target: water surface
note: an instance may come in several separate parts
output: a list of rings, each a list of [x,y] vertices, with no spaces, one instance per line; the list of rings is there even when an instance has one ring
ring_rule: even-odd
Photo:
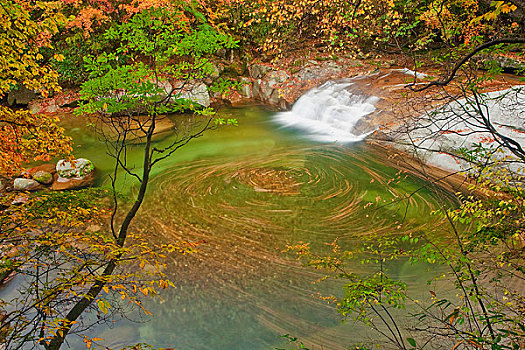
[[[107,340],[111,347],[144,341],[155,346],[183,349],[220,349],[243,350],[272,349],[286,343],[280,336],[288,333],[298,337],[313,349],[344,349],[351,344],[366,341],[368,336],[364,327],[341,323],[334,306],[320,299],[318,295],[341,294],[342,282],[313,283],[325,274],[303,266],[289,253],[282,252],[287,244],[309,241],[315,252],[329,253],[332,247],[326,244],[336,240],[344,248],[357,247],[362,239],[373,234],[390,234],[403,231],[436,230],[436,219],[429,213],[439,207],[440,199],[431,191],[424,188],[426,182],[405,174],[388,161],[383,152],[363,143],[344,144],[315,142],[298,129],[282,127],[274,118],[273,113],[257,107],[221,110],[221,116],[237,118],[240,127],[222,127],[189,144],[156,168],[147,197],[134,228],[149,236],[152,242],[203,241],[197,254],[188,256],[172,255],[167,258],[168,274],[177,286],[163,293],[162,298],[146,301],[146,307],[154,314],[151,319],[130,315],[141,323],[120,320],[114,328],[96,330],[96,335]],[[76,155],[92,159],[98,168],[102,184],[111,167],[102,144],[83,128],[75,128],[71,120],[69,126],[77,146]],[[414,267],[401,261],[390,266],[392,274],[406,278],[413,287],[424,283],[430,275],[423,266]],[[130,154],[130,164],[141,167],[140,144]],[[122,189],[128,189],[133,182],[129,177],[120,181]],[[363,271],[364,267],[356,264],[355,271]]]

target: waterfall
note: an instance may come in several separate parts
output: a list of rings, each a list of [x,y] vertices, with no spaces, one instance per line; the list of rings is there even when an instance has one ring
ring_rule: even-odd
[[[360,119],[376,110],[375,103],[380,99],[376,97],[364,95],[350,88],[355,84],[349,81],[341,82],[331,81],[309,91],[297,100],[291,111],[278,113],[275,117],[276,121],[283,126],[298,129],[306,132],[305,136],[312,140],[322,142],[334,142],[347,143],[359,141],[365,138],[370,133],[362,133],[355,130],[356,125]]]

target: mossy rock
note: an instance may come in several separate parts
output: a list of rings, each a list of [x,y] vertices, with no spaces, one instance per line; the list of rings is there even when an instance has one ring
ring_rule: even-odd
[[[51,184],[53,181],[53,177],[51,173],[44,171],[38,171],[33,175],[33,179],[42,184],[47,185]]]

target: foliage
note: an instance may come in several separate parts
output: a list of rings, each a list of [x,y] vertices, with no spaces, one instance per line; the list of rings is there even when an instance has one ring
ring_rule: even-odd
[[[95,192],[54,193],[35,196],[25,205],[17,207],[11,205],[12,196],[6,197],[0,230],[6,251],[17,246],[4,262],[4,274],[13,271],[28,277],[19,287],[20,296],[4,306],[7,314],[2,325],[8,346],[17,346],[27,343],[38,344],[48,349],[59,349],[69,334],[76,334],[81,337],[88,348],[100,343],[103,339],[88,337],[85,333],[92,323],[85,313],[93,313],[100,322],[119,316],[126,304],[132,305],[147,314],[140,300],[140,296],[155,296],[158,290],[174,285],[164,277],[164,268],[160,260],[167,253],[191,253],[197,244],[185,242],[155,245],[132,231],[131,224],[145,196],[151,170],[155,164],[168,157],[191,140],[201,135],[210,126],[212,110],[200,108],[190,100],[181,96],[185,85],[208,74],[212,67],[207,56],[224,47],[234,47],[235,43],[230,37],[218,33],[205,23],[193,28],[180,11],[168,7],[141,10],[122,23],[115,23],[104,32],[103,36],[117,44],[115,52],[85,57],[85,63],[91,79],[82,85],[81,95],[85,101],[77,112],[94,117],[106,142],[108,152],[114,159],[114,170],[111,176],[112,191],[109,199],[100,198]],[[164,113],[191,110],[197,114],[187,125],[177,126],[173,136],[173,143],[164,148],[155,147],[152,140],[158,122],[165,117]],[[134,180],[138,189],[131,203],[121,200],[116,183],[120,172]],[[144,163],[141,169],[133,167],[126,160],[128,146],[137,147],[137,138],[142,141]],[[180,87],[165,91],[169,80]],[[149,348],[145,344],[135,348]]]
[[[357,251],[342,250],[336,241],[331,243],[332,254],[325,256],[320,256],[311,252],[309,244],[302,243],[292,246],[288,246],[286,250],[295,252],[298,258],[306,261],[307,265],[320,269],[325,269],[332,272],[327,278],[333,277],[345,281],[343,298],[332,295],[321,297],[328,301],[337,303],[338,312],[345,319],[352,319],[370,327],[383,336],[398,348],[405,349],[405,335],[392,314],[394,309],[405,309],[407,287],[404,282],[395,280],[389,276],[388,262],[405,256],[406,252],[395,247],[400,245],[400,239],[396,237],[377,237],[373,236]],[[360,274],[353,272],[352,268],[356,263],[371,264],[374,268],[367,273]]]
[[[325,47],[331,50],[343,50],[351,47],[358,50],[368,49],[372,47],[379,48],[397,47],[403,49],[425,49],[429,44],[442,42],[452,44],[459,42],[467,43],[481,35],[489,35],[494,27],[487,24],[501,13],[512,11],[512,6],[498,2],[494,11],[486,11],[480,8],[479,1],[473,0],[378,1],[374,0],[349,1],[333,0],[304,0],[300,1],[278,0],[263,0],[255,1],[235,0],[233,1],[207,2],[204,6],[208,11],[208,15],[220,27],[242,40],[244,45],[254,45],[257,50],[273,55],[280,56],[288,45],[296,46],[306,39],[318,41]]]
[[[94,299],[91,311],[102,318],[118,312],[118,301],[122,300],[143,310],[139,295],[155,294],[157,289],[165,288],[172,284],[161,276],[158,250],[178,250],[177,245],[155,247],[140,237],[133,237],[135,244],[129,248],[118,247],[103,228],[110,212],[107,190],[89,189],[72,192],[51,192],[34,196],[25,204],[18,206],[8,206],[13,196],[3,197],[3,204],[10,207],[0,213],[0,226],[2,234],[2,275],[16,273],[26,277],[26,282],[20,282],[20,295],[8,302],[16,304],[17,308],[5,313],[1,329],[6,346],[15,346],[21,342],[39,343],[44,345],[60,331],[58,322],[63,316],[63,310],[81,299],[89,285],[96,282],[99,276],[93,272],[104,266],[108,260],[124,253],[130,260],[123,260],[121,264],[134,264],[133,269],[123,270],[113,276],[108,276],[105,281],[104,294]],[[80,335],[87,344],[101,340],[87,338],[80,329]],[[151,267],[150,272],[142,271],[147,263]]]
[[[0,174],[13,174],[17,172],[23,164],[32,161],[47,161],[57,154],[66,154],[71,151],[70,138],[64,135],[64,130],[57,125],[58,118],[50,116],[42,116],[33,114],[26,110],[22,110],[14,111],[6,107],[0,106],[0,158],[3,160],[0,163]]]
[[[60,4],[56,1],[47,2],[41,1],[32,2],[28,1],[2,0],[0,4],[0,44],[2,51],[0,66],[0,97],[19,84],[23,84],[27,88],[40,91],[44,95],[59,88],[57,84],[57,74],[45,61],[40,49],[52,46],[51,37],[58,32],[60,26],[66,25],[66,18],[60,10]],[[59,60],[63,57],[57,53],[55,59]],[[38,11],[38,15],[34,14]]]
[[[38,90],[46,97],[49,92],[59,90],[57,79],[57,73],[45,62],[42,53],[43,48],[52,48],[51,38],[66,21],[57,2],[32,2],[1,0],[0,5],[0,43],[2,50],[0,57],[0,98],[17,86],[24,86],[29,89]],[[28,111],[22,110],[15,111],[0,105],[0,156],[2,160],[0,167],[0,173],[9,175],[17,172],[25,162],[39,160],[47,160],[57,154],[67,154],[70,150],[70,139],[64,135],[62,128],[57,126],[58,120],[54,117],[34,115]],[[62,59],[61,54],[53,55],[57,61]]]
[[[435,213],[451,226],[451,231],[440,229],[437,234],[430,232],[415,232],[406,235],[374,236],[365,240],[360,249],[348,251],[342,250],[336,242],[332,243],[332,254],[325,256],[313,255],[307,243],[288,247],[309,265],[330,271],[326,278],[336,278],[345,280],[343,296],[326,296],[322,298],[337,303],[339,315],[364,323],[386,338],[397,349],[418,349],[427,346],[473,349],[522,349],[525,332],[525,297],[520,285],[525,278],[524,253],[525,229],[523,176],[517,174],[515,168],[509,168],[508,158],[494,158],[494,153],[479,145],[469,155],[473,160],[475,169],[468,174],[477,179],[468,189],[470,195],[458,193],[459,206],[451,209],[444,209]],[[414,300],[409,296],[413,293],[405,282],[389,272],[390,263],[395,260],[408,261],[414,265],[429,264],[436,267],[436,273],[433,280],[428,282],[429,300]],[[456,295],[435,288],[430,285],[454,285]],[[365,272],[355,273],[355,267],[360,264],[371,265]],[[406,309],[403,313],[397,313],[393,310]]]

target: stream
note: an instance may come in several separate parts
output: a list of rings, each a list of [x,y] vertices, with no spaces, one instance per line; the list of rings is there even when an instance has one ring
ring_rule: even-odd
[[[320,299],[317,295],[341,295],[343,282],[330,280],[315,284],[325,273],[304,266],[290,253],[283,252],[287,244],[309,242],[314,252],[328,254],[332,247],[326,244],[336,240],[344,248],[357,247],[364,237],[374,234],[440,229],[431,213],[439,207],[442,199],[426,188],[424,180],[403,174],[385,155],[385,151],[360,142],[367,134],[353,134],[353,127],[359,119],[374,111],[375,98],[352,95],[339,84],[330,84],[304,95],[289,113],[275,113],[256,106],[219,110],[220,117],[238,119],[239,127],[221,127],[190,143],[156,168],[144,203],[134,228],[149,236],[152,242],[175,242],[180,239],[204,242],[198,246],[198,253],[184,256],[174,254],[167,257],[168,274],[176,286],[163,292],[161,298],[145,299],[145,307],[154,315],[150,317],[132,313],[109,328],[105,325],[94,329],[90,335],[102,338],[111,349],[143,341],[161,348],[251,350],[282,348],[286,342],[281,336],[287,333],[297,337],[311,349],[346,349],[349,345],[372,340],[376,337],[360,324],[342,323],[334,305]],[[111,162],[105,154],[103,144],[82,126],[82,120],[73,118],[64,122],[76,145],[75,154],[92,160],[98,169],[101,186],[106,185]],[[401,261],[389,265],[392,275],[404,278],[415,291],[433,275],[425,266]],[[140,145],[128,155],[131,163],[140,164]],[[123,177],[120,188],[128,188],[132,181]],[[370,268],[356,263],[354,270],[359,273]]]

